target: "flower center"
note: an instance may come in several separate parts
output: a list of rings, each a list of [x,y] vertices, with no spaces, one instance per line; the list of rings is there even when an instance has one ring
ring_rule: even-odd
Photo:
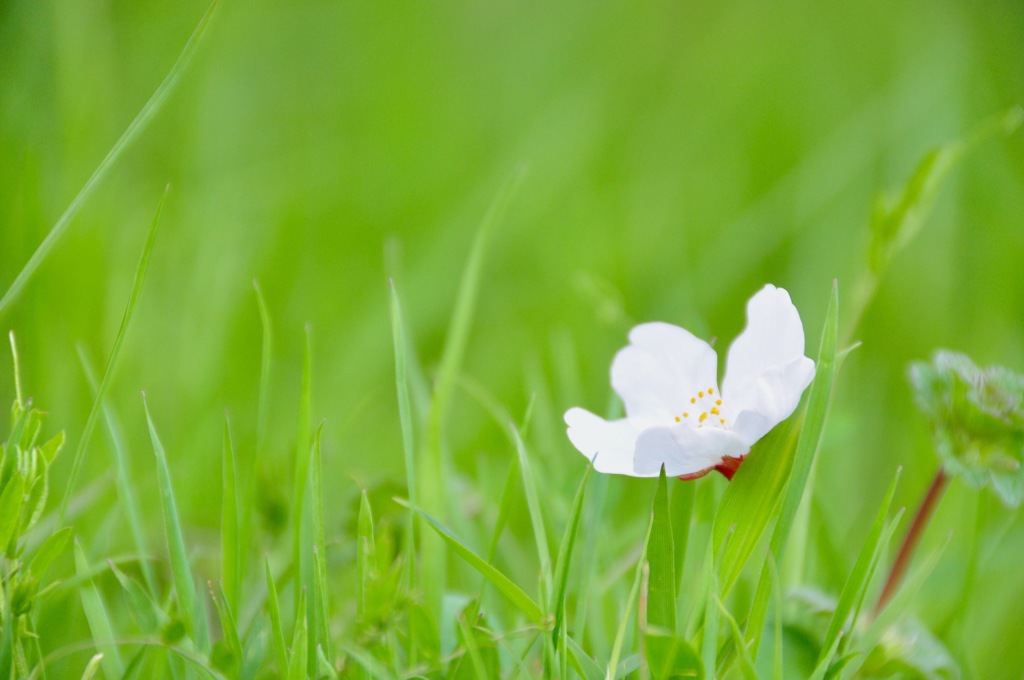
[[[690,406],[679,415],[675,416],[675,422],[679,423],[686,422],[698,428],[707,426],[722,429],[729,429],[725,419],[722,415],[721,410],[723,402],[721,397],[712,386],[706,390],[700,391],[689,399]]]

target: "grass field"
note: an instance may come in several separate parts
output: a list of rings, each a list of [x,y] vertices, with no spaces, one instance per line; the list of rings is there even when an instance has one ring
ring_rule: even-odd
[[[18,361],[0,351],[0,403],[16,403],[0,477],[0,540],[5,538],[0,676],[60,678],[501,677],[823,677],[1019,678],[1024,671],[1018,604],[1024,600],[1024,523],[999,495],[954,475],[922,537],[902,591],[877,618],[873,608],[918,506],[940,467],[929,419],[916,406],[907,366],[945,348],[1024,372],[1024,131],[1016,129],[1024,96],[1024,6],[1014,1],[869,3],[835,6],[716,4],[452,4],[117,2],[4,0],[0,8],[0,326],[15,335]],[[717,473],[689,482],[591,474],[566,436],[563,414],[572,406],[619,416],[608,368],[635,323],[666,320],[712,340],[720,356],[744,326],[744,303],[767,282],[787,289],[799,312],[818,375],[796,415],[759,443],[731,483]],[[37,445],[64,431],[63,449],[33,448],[31,406],[46,412]],[[1010,475],[1024,463],[1023,433],[1012,432],[1003,466]]]

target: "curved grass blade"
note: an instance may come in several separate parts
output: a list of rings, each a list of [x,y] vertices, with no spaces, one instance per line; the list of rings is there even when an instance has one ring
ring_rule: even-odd
[[[321,449],[322,433],[325,422],[321,422],[315,433],[312,451],[312,500],[314,588],[313,614],[314,632],[312,639],[317,643],[311,646],[311,659],[315,659],[315,649],[321,647],[329,663],[333,658],[330,641],[327,605],[327,591],[326,545],[323,497],[322,453]]]
[[[557,561],[555,584],[554,599],[550,610],[555,612],[556,617],[554,633],[555,640],[559,638],[559,633],[565,623],[565,606],[571,557],[576,543],[586,487],[593,468],[588,464],[574,498],[568,523],[560,545]]]
[[[230,428],[230,421],[225,413],[223,437],[222,465],[221,561],[222,573],[222,588],[228,609],[237,611],[239,607],[241,562],[239,535],[239,519],[238,496],[236,476],[236,463]]]
[[[178,81],[197,49],[207,29],[217,4],[215,0],[206,11],[171,69],[143,107],[114,144],[30,258],[0,300],[0,317],[17,297],[28,281],[62,236],[85,201],[126,147],[153,116]]]
[[[141,556],[149,555],[148,546],[132,476],[127,449],[122,430],[114,411],[105,399],[102,406],[117,470],[117,488],[118,498],[124,505],[124,509],[136,548]],[[78,353],[82,367],[94,396],[98,389],[95,370],[82,345],[77,345]],[[140,566],[149,593],[155,595],[157,591],[155,576],[149,559],[141,559]]]
[[[244,652],[230,604],[227,600],[222,584],[209,582],[208,586],[210,594],[218,613],[225,642],[232,656],[232,672],[236,674],[244,658]]]
[[[357,552],[356,556],[357,570],[357,616],[363,616],[366,611],[366,605],[371,582],[372,573],[376,568],[376,551],[372,511],[365,488],[361,493],[360,506],[357,521]]]
[[[135,274],[132,288],[124,314],[102,377],[75,453],[65,492],[62,498],[58,518],[58,525],[63,525],[67,509],[83,459],[93,431],[119,356],[126,332],[137,303],[148,268],[150,257],[155,241],[161,215],[170,187],[168,186],[162,197],[150,226],[149,232]]]
[[[843,588],[821,647],[822,651],[818,659],[818,667],[824,667],[822,674],[826,671],[843,630],[852,614],[856,615],[863,601],[864,594],[874,573],[882,548],[894,531],[903,512],[902,508],[887,528],[886,519],[900,475],[901,468],[899,468],[882,503],[856,562]]]
[[[418,498],[415,466],[414,419],[408,377],[407,345],[400,303],[394,279],[389,279],[390,299],[390,313],[395,359],[396,386],[405,465],[407,486],[410,502],[414,505],[418,505]],[[416,585],[415,549],[416,541],[416,513],[408,512],[408,525],[409,539],[406,544],[406,580],[409,588],[414,589]]]
[[[143,400],[150,435],[157,463],[157,476],[174,587],[183,624],[188,635],[200,649],[205,648],[208,638],[205,621],[200,615],[202,611],[199,606],[183,536],[164,448],[157,432],[144,393]]]
[[[446,527],[435,518],[423,510],[410,505],[403,501],[395,499],[399,503],[411,508],[422,516],[452,550],[489,581],[514,605],[521,611],[535,624],[543,625],[545,621],[545,615],[542,609],[518,586],[492,565],[481,558],[465,545]]]
[[[514,423],[508,423],[517,453],[526,499],[540,562],[542,591],[541,596],[542,601],[546,601],[551,591],[551,560],[538,491],[524,444]]]
[[[288,680],[304,680],[308,675],[308,651],[307,636],[308,638],[306,611],[306,592],[304,588],[300,591],[296,607],[297,615],[294,627],[291,650],[291,656],[288,668]]]
[[[270,619],[272,643],[279,674],[284,675],[288,669],[288,656],[282,627],[277,589],[270,565],[269,556],[265,560],[265,573],[268,596],[268,607]]]
[[[111,678],[120,678],[124,672],[124,665],[117,647],[114,642],[115,638],[102,598],[91,577],[88,562],[80,544],[76,540],[74,546],[76,573],[80,576],[84,576],[80,591],[83,607],[96,648],[102,653],[102,663],[105,675]]]
[[[98,672],[104,657],[104,653],[98,653],[92,657],[86,667],[80,680],[91,680],[96,677],[97,672]]]
[[[757,680],[758,676],[738,624],[732,615],[721,601],[716,594],[713,598],[721,614],[725,619],[728,625],[734,644],[739,651],[740,669],[743,676],[746,680]]]
[[[309,582],[307,578],[309,561],[303,548],[304,508],[311,456],[310,435],[312,350],[311,345],[311,328],[308,323],[305,327],[305,339],[302,374],[294,469],[295,473],[291,513],[293,532],[293,566],[297,575],[297,581],[303,583]]]
[[[647,553],[653,522],[650,522],[644,538],[643,547],[635,572],[633,583],[623,611],[620,620],[608,665],[605,674],[606,680],[615,680],[619,675],[619,661],[624,643],[626,634],[631,617],[633,604],[637,601],[640,590],[643,573],[647,558]]]

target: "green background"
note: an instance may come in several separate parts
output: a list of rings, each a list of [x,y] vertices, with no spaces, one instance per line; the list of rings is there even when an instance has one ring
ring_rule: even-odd
[[[471,237],[500,186],[522,166],[527,174],[488,253],[464,374],[519,418],[535,393],[533,448],[548,503],[567,506],[585,462],[565,439],[560,414],[573,404],[601,412],[609,401],[608,366],[631,323],[664,319],[719,340],[720,355],[743,325],[743,302],[767,281],[789,290],[803,318],[813,356],[832,280],[838,278],[843,302],[864,265],[870,207],[878,192],[901,185],[925,150],[1024,100],[1024,6],[1018,2],[706,3],[243,3],[226,0],[178,88],[97,189],[1,324],[18,334],[25,387],[76,446],[91,400],[76,354],[77,342],[100,364],[113,343],[148,226],[166,184],[172,185],[147,281],[110,394],[128,432],[140,495],[152,498],[156,485],[139,391],[145,389],[168,453],[188,537],[203,564],[214,564],[220,488],[220,434],[224,408],[231,412],[244,461],[255,447],[261,327],[251,281],[259,279],[275,331],[268,452],[260,467],[259,496],[269,537],[280,531],[297,413],[304,327],[312,329],[314,421],[323,418],[329,531],[343,541],[359,489],[403,480],[387,296],[388,270],[396,276],[413,339],[428,376],[436,367]],[[913,507],[936,470],[927,425],[912,403],[904,366],[942,346],[965,352],[979,363],[1024,368],[1024,134],[985,142],[953,173],[922,235],[898,256],[853,337],[864,342],[844,366],[817,471],[813,581],[838,590],[897,465],[905,468],[895,504]],[[46,2],[0,1],[0,290],[7,286],[171,66],[206,7],[203,2]],[[930,622],[959,619],[944,635],[966,672],[992,678],[1024,663],[1015,635],[1023,593],[1024,526],[990,496],[954,482],[925,545],[953,541],[916,607]],[[465,489],[457,507],[486,525],[512,453],[500,428],[476,400],[459,391],[449,429],[451,450]],[[116,508],[106,438],[97,432],[79,485],[98,494],[75,525],[93,560],[129,549]],[[609,529],[622,546],[638,540],[654,483],[615,478]],[[977,574],[966,612],[956,608],[972,553]],[[0,395],[14,396],[9,362],[3,361]],[[55,490],[64,488],[71,454],[54,471]],[[143,511],[157,534],[160,512],[151,503]],[[525,512],[512,529],[528,544]]]

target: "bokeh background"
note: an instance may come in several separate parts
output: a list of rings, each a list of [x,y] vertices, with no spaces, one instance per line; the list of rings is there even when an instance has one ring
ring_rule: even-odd
[[[1024,100],[1024,6],[1015,0],[867,2],[807,6],[801,2],[492,4],[224,1],[181,83],[89,200],[1,325],[18,333],[26,389],[76,444],[91,401],[75,345],[102,363],[116,334],[149,223],[166,184],[172,185],[149,274],[110,395],[128,431],[141,496],[156,489],[139,391],[145,388],[170,457],[182,514],[198,552],[213,546],[218,518],[220,435],[224,408],[232,413],[241,452],[255,448],[261,326],[251,281],[263,286],[274,328],[270,441],[259,488],[268,518],[287,496],[284,475],[295,436],[304,331],[308,323],[313,345],[313,416],[324,420],[328,511],[340,532],[359,489],[403,480],[387,297],[387,275],[396,276],[416,348],[428,375],[436,366],[471,237],[500,186],[522,166],[527,174],[489,250],[465,376],[519,418],[535,394],[534,448],[551,503],[567,505],[584,462],[562,435],[561,412],[577,403],[600,412],[609,401],[608,366],[632,322],[665,319],[727,344],[743,326],[743,302],[766,281],[788,288],[802,314],[813,354],[832,280],[838,278],[844,304],[865,259],[868,218],[877,193],[901,185],[925,151]],[[824,587],[838,589],[897,464],[905,467],[896,503],[914,506],[937,468],[925,419],[916,412],[905,378],[905,365],[943,346],[1024,371],[1024,134],[983,143],[955,170],[921,236],[897,257],[853,337],[864,342],[844,366],[817,471],[816,512],[820,549],[811,572]],[[207,6],[204,1],[160,2],[2,0],[0,4],[0,286],[6,288],[174,61]],[[931,620],[966,619],[947,640],[967,668],[987,678],[1024,657],[1012,634],[1024,592],[1024,525],[990,496],[954,483],[925,545],[954,538],[918,606]],[[512,454],[499,425],[463,390],[457,398],[449,434],[456,467],[469,481],[461,507],[484,515]],[[95,557],[126,549],[117,514],[99,507],[75,521]],[[645,481],[614,479],[615,516],[638,528],[652,487]],[[80,485],[112,499],[106,439],[97,432]],[[968,612],[956,611],[958,588],[972,560],[979,572]],[[0,363],[0,395],[14,396],[7,359]],[[63,488],[71,455],[55,471],[55,488]],[[145,508],[156,532],[160,511]]]

